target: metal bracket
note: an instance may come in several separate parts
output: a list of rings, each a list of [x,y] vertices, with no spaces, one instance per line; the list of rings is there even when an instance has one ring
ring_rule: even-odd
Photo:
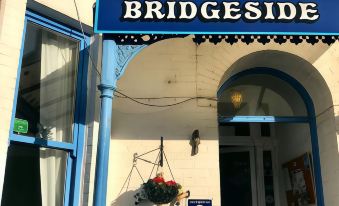
[[[115,71],[115,72],[117,79],[120,79],[122,75],[123,75],[128,64],[133,58],[137,54],[144,48],[148,45],[118,45],[117,52],[117,67]]]

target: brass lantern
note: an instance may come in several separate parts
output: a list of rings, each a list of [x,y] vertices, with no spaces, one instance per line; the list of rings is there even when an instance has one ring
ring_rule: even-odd
[[[242,103],[243,97],[241,92],[236,90],[235,90],[231,91],[231,93],[230,98],[233,105],[235,109],[239,109]]]

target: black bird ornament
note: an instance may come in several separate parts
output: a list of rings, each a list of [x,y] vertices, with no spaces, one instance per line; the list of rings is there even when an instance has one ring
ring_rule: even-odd
[[[193,131],[190,143],[192,147],[192,151],[191,155],[193,156],[197,154],[198,154],[198,149],[199,151],[198,145],[199,147],[200,141],[199,130],[194,130],[194,133]]]

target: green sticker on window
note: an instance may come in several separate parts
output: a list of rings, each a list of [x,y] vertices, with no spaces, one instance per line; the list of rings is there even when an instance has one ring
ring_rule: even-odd
[[[26,120],[19,119],[15,118],[14,123],[14,129],[13,127],[14,132],[26,134],[25,133],[29,132],[28,131],[28,121]]]

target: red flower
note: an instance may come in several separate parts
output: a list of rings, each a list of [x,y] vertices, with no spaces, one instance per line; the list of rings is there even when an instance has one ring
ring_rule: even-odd
[[[164,183],[164,181],[165,183],[164,178],[160,177],[156,177],[152,179],[154,180],[153,181],[157,183]]]
[[[171,180],[172,181],[168,181],[167,180],[166,185],[171,186],[175,186],[177,183],[175,181]]]

